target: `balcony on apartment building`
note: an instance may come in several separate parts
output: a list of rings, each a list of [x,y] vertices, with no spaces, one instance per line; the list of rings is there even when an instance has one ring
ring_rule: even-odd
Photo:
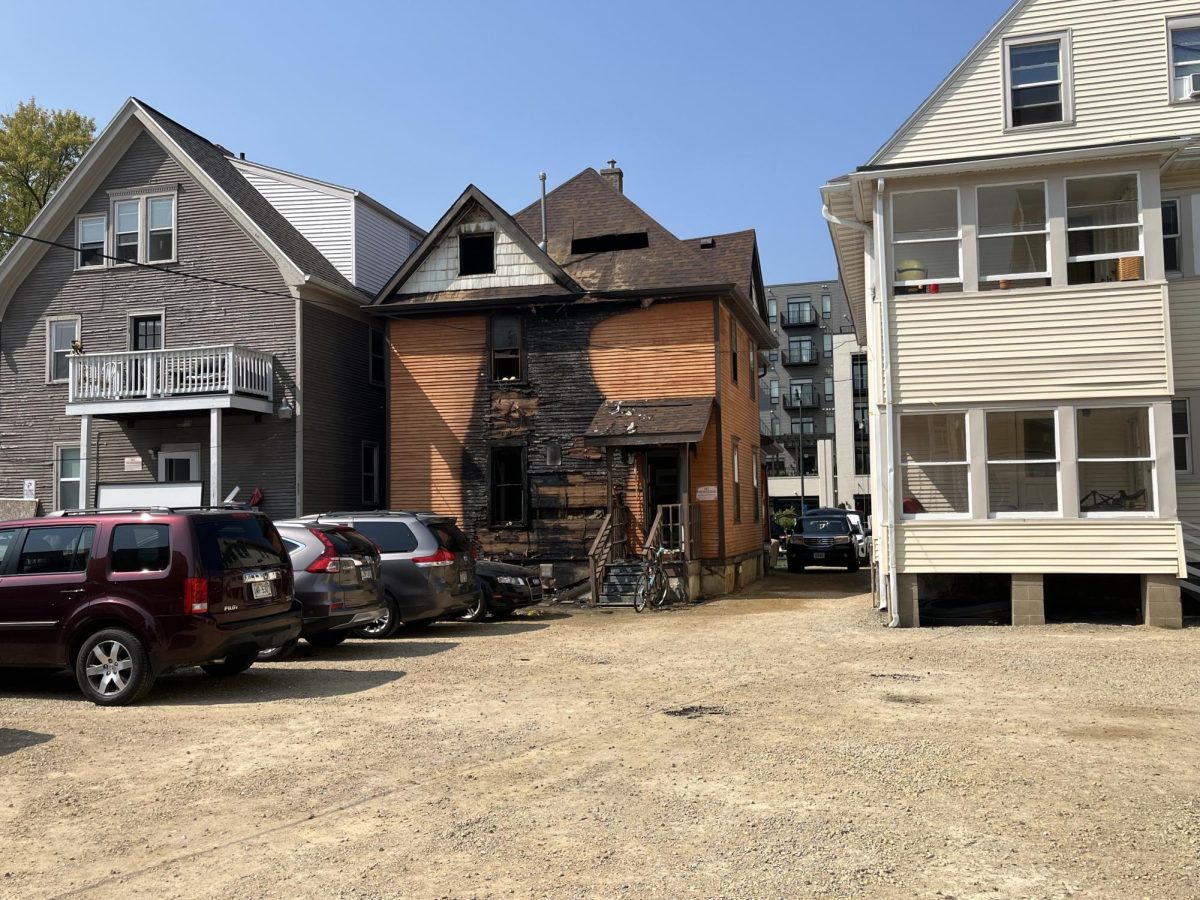
[[[781,312],[779,317],[781,325],[786,328],[791,327],[805,327],[817,324],[818,318],[815,308],[810,304],[804,304],[799,306],[793,305],[785,311]]]
[[[787,410],[797,410],[817,408],[821,406],[821,394],[813,387],[793,387],[792,392],[784,397],[783,407]]]
[[[233,344],[200,347],[78,354],[69,357],[69,390],[66,415],[105,416],[197,410],[239,409],[259,413],[273,413],[274,359],[270,354]]]
[[[809,366],[816,365],[820,362],[821,356],[820,352],[813,344],[795,349],[789,349],[781,351],[783,364],[790,367],[799,366]]]

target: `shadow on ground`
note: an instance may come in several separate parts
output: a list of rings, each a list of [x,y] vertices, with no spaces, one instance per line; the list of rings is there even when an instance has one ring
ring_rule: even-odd
[[[10,754],[29,747],[48,742],[54,739],[55,735],[35,732],[20,729],[0,728],[0,757]]]
[[[322,660],[332,662],[341,662],[426,657],[451,650],[459,645],[457,641],[423,640],[414,640],[406,635],[406,639],[351,640],[332,648],[319,648],[300,641],[293,654],[283,661]],[[255,665],[271,665],[271,662],[260,662]]]
[[[404,678],[404,671],[357,671],[329,668],[290,668],[285,665],[256,664],[249,671],[230,678],[214,678],[195,668],[188,668],[159,678],[151,691],[138,705],[157,706],[188,705],[218,705],[267,702],[276,700],[325,698],[349,695],[373,689]],[[0,698],[9,697],[52,699],[87,702],[70,673],[41,670],[10,670],[0,675]]]

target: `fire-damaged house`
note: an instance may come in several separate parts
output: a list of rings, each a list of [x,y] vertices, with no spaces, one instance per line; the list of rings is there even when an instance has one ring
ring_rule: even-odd
[[[687,240],[677,238],[624,196],[622,172],[612,162],[604,171],[585,170],[514,216],[473,186],[468,187],[378,295],[374,311],[388,318],[390,503],[395,508],[431,509],[457,515],[487,553],[541,566],[563,586],[591,577],[600,602],[629,600],[609,570],[649,546],[670,549],[692,597],[725,593],[760,576],[763,534],[757,351],[775,344],[767,322],[755,233],[746,231]]]

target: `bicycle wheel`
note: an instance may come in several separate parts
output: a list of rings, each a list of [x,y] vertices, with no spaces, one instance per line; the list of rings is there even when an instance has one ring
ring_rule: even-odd
[[[667,590],[667,579],[664,571],[660,568],[655,571],[653,580],[651,586],[651,592],[649,600],[653,607],[657,609],[662,607],[665,603]]]
[[[643,612],[646,606],[648,597],[648,592],[650,587],[648,574],[642,573],[639,577],[635,590],[634,597],[634,608],[637,613]]]

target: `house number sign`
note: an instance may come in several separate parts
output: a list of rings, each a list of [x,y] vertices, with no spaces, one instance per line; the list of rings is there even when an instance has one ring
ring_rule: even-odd
[[[696,493],[696,502],[706,502],[715,501],[718,496],[718,490],[716,486],[702,486],[697,488]]]

